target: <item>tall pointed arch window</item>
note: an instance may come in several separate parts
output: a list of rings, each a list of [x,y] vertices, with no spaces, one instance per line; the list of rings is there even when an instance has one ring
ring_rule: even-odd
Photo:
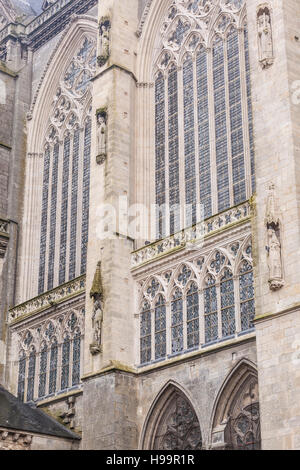
[[[142,364],[146,363],[151,361],[151,308],[149,302],[144,300],[142,308],[140,323],[140,360]]]
[[[189,288],[187,292],[186,302],[187,308],[187,348],[190,349],[199,346],[199,299],[198,288],[196,284],[192,283]]]
[[[27,387],[27,401],[29,401],[33,400],[34,396],[35,375],[36,363],[36,351],[34,347],[32,347],[29,356],[28,366]]]
[[[52,341],[50,352],[50,359],[49,380],[49,394],[52,394],[56,392],[57,386],[57,374],[58,354],[58,345],[57,340],[55,337]]]
[[[164,297],[160,294],[155,305],[155,359],[160,359],[165,357],[167,348],[166,347],[166,306]]]
[[[81,335],[79,329],[77,332],[76,330],[73,340],[73,353],[72,374],[72,386],[77,385],[79,384],[80,380],[80,365],[81,345]]]
[[[183,305],[182,292],[178,287],[174,293],[172,298],[171,307],[171,341],[172,345],[171,350],[172,354],[177,353],[183,350],[184,345],[183,336]]]
[[[249,58],[247,30],[244,1],[186,2],[175,0],[164,18],[160,36],[161,46],[154,62],[155,93],[155,167],[156,204],[169,207],[157,211],[157,237],[161,238],[193,224],[199,219],[201,214],[206,218],[248,200],[254,189],[254,157]]]
[[[40,356],[40,363],[39,382],[39,386],[38,397],[42,397],[46,395],[46,389],[47,371],[47,367],[48,351],[47,346],[48,345],[44,344],[41,351]]]
[[[20,355],[19,363],[18,382],[18,398],[22,401],[24,401],[25,387],[25,383],[26,363],[26,356],[24,351],[22,351]]]
[[[66,69],[59,83],[54,98],[45,139],[44,156],[43,184],[41,210],[40,261],[39,264],[38,293],[41,293],[85,273],[87,252],[88,230],[89,195],[91,140],[91,102],[90,83],[96,69],[96,52],[94,38],[84,37],[76,53]]]
[[[244,260],[241,265],[240,270],[239,280],[240,292],[240,301],[241,321],[241,325],[242,331],[246,331],[254,327],[253,321],[255,316],[254,293],[254,285],[253,270],[252,266],[248,261]]]
[[[70,338],[68,334],[66,334],[62,346],[62,352],[61,373],[61,390],[67,389],[69,385],[70,367],[70,356],[71,342]]]

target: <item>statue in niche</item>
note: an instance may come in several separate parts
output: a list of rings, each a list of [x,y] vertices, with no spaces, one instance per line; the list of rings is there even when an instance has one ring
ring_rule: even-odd
[[[101,272],[101,262],[98,262],[96,270],[93,281],[92,287],[90,292],[90,296],[93,300],[94,303],[93,308],[92,322],[93,336],[93,341],[90,345],[90,351],[92,355],[95,355],[102,352],[102,335],[103,313],[103,292]]]
[[[266,247],[269,271],[269,284],[271,290],[277,290],[284,286],[282,267],[281,245],[280,222],[279,214],[276,208],[275,193],[275,187],[273,183],[269,187],[269,193],[267,203],[266,219],[265,220],[267,234],[266,235]]]
[[[97,154],[96,158],[97,164],[102,164],[106,160],[107,154],[107,114],[106,109],[101,109],[96,112],[97,121]]]
[[[110,20],[108,17],[104,17],[100,22],[99,27],[99,50],[98,48],[99,54],[97,60],[99,67],[102,67],[107,61],[109,57],[110,53],[110,31],[111,25]]]
[[[257,16],[258,30],[259,59],[259,60],[263,68],[267,68],[268,66],[272,65],[274,61],[273,46],[272,30],[271,21],[271,17],[269,9],[267,7],[259,9]]]

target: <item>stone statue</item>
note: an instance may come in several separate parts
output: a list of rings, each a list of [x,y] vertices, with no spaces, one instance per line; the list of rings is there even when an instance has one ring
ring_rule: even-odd
[[[97,156],[96,158],[97,164],[102,164],[105,160],[107,156],[107,125],[106,121],[107,119],[107,115],[106,111],[102,110],[97,112]]]
[[[93,336],[93,341],[90,345],[90,350],[91,354],[95,355],[102,352],[102,335],[103,313],[103,291],[101,273],[101,262],[98,262],[96,270],[94,277],[93,284],[90,293],[90,297],[93,298],[94,303],[93,308],[92,322]]]
[[[263,68],[265,68],[273,64],[274,60],[273,49],[273,43],[271,21],[271,17],[268,8],[263,9],[259,10],[257,19],[258,25],[258,34],[259,56],[259,60]]]
[[[102,18],[99,25],[99,50],[98,48],[99,54],[97,60],[99,66],[102,67],[107,61],[109,57],[110,53],[110,32],[111,24],[109,18]]]
[[[284,286],[282,267],[280,233],[280,218],[276,207],[274,183],[269,186],[269,193],[267,202],[267,206],[265,222],[267,231],[266,233],[267,237],[266,246],[269,271],[269,284],[271,290],[277,290]]]

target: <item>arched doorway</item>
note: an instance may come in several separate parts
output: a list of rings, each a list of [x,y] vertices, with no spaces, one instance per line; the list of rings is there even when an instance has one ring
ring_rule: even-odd
[[[214,411],[214,415],[212,437],[212,448],[216,449],[247,450],[257,450],[261,448],[260,417],[257,372],[251,363],[245,360],[239,363],[228,376],[223,385],[219,394]]]
[[[192,405],[186,395],[174,385],[168,385],[160,394],[152,406],[146,421],[143,443],[143,449],[160,450],[200,450],[202,447],[202,439],[199,421]]]

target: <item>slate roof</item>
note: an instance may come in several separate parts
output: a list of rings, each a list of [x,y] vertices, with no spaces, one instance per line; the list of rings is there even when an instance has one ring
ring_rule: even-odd
[[[81,439],[78,435],[74,433],[39,409],[30,406],[22,402],[2,387],[0,385],[0,427],[9,429],[13,429],[17,431],[30,432],[46,435],[70,439]]]

